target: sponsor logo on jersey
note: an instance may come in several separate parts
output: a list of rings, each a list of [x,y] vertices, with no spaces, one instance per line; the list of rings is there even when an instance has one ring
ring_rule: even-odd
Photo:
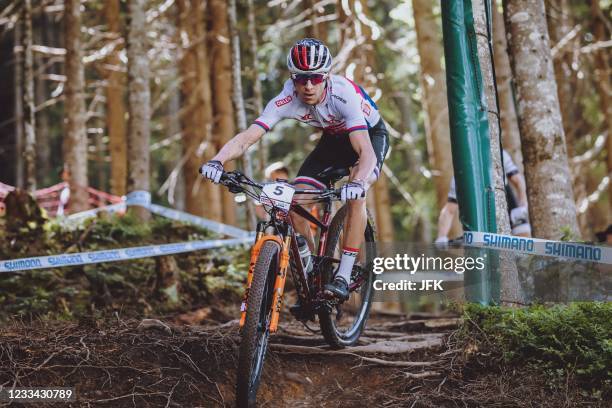
[[[293,99],[291,95],[288,95],[288,96],[282,99],[275,101],[275,105],[278,107],[280,107],[292,101],[292,99]]]
[[[337,119],[334,115],[330,114],[328,114],[327,122],[334,124],[338,123],[342,121],[341,119]]]
[[[343,98],[337,95],[333,95],[331,96],[337,99],[345,104],[347,104],[347,103],[346,99]]]
[[[326,133],[337,134],[345,132],[346,130],[345,122],[341,121],[340,123],[333,124],[324,128],[324,129]]]
[[[309,121],[313,120],[313,115],[310,113],[305,114],[307,115],[300,116],[300,120],[305,121]]]
[[[361,105],[362,112],[367,116],[369,116],[371,112],[371,108],[369,104],[364,100],[362,100]]]

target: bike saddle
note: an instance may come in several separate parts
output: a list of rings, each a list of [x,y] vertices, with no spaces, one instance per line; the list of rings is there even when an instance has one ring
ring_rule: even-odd
[[[346,167],[337,168],[333,167],[329,167],[318,173],[317,178],[320,179],[328,179],[330,184],[332,185],[337,181],[350,174],[350,168]]]

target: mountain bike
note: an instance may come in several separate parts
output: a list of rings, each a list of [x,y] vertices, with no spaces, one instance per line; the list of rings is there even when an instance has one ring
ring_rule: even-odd
[[[299,300],[299,307],[290,312],[308,327],[308,322],[318,319],[322,335],[330,346],[337,349],[356,344],[363,330],[370,310],[373,288],[373,277],[372,264],[376,254],[375,229],[369,212],[362,249],[353,269],[349,285],[350,297],[344,302],[324,295],[324,285],[333,281],[335,268],[340,262],[343,238],[343,229],[348,207],[343,206],[332,216],[334,202],[339,201],[340,191],[334,188],[334,183],[348,174],[349,170],[328,168],[318,176],[331,179],[325,190],[297,189],[285,180],[262,184],[256,182],[237,171],[223,173],[220,182],[234,193],[243,193],[261,203],[269,215],[269,220],[257,223],[255,241],[251,251],[246,286],[241,308],[240,328],[241,338],[237,375],[236,400],[239,407],[255,407],[257,390],[261,379],[269,335],[277,331],[282,304],[287,273],[290,272]],[[300,257],[296,234],[289,213],[295,213],[316,226],[317,232],[316,247],[312,255],[313,269],[307,273]],[[300,204],[322,205],[323,209],[321,220],[314,216]],[[309,196],[306,200],[294,198],[297,195]]]

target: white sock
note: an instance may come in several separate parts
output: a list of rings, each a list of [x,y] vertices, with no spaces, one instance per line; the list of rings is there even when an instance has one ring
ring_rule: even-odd
[[[359,251],[359,249],[352,248],[348,247],[344,247],[342,251],[342,255],[339,267],[335,277],[340,277],[344,278],[346,282],[350,284],[351,280],[351,275],[353,266]]]

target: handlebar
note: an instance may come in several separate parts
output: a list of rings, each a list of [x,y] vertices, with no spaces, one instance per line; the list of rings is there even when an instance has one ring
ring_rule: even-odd
[[[232,187],[237,187],[242,190],[245,185],[262,189],[264,185],[255,181],[238,171],[223,172],[223,173],[220,179],[220,183],[231,188]],[[295,189],[295,194],[318,195],[320,199],[327,198],[340,199],[340,189]]]

